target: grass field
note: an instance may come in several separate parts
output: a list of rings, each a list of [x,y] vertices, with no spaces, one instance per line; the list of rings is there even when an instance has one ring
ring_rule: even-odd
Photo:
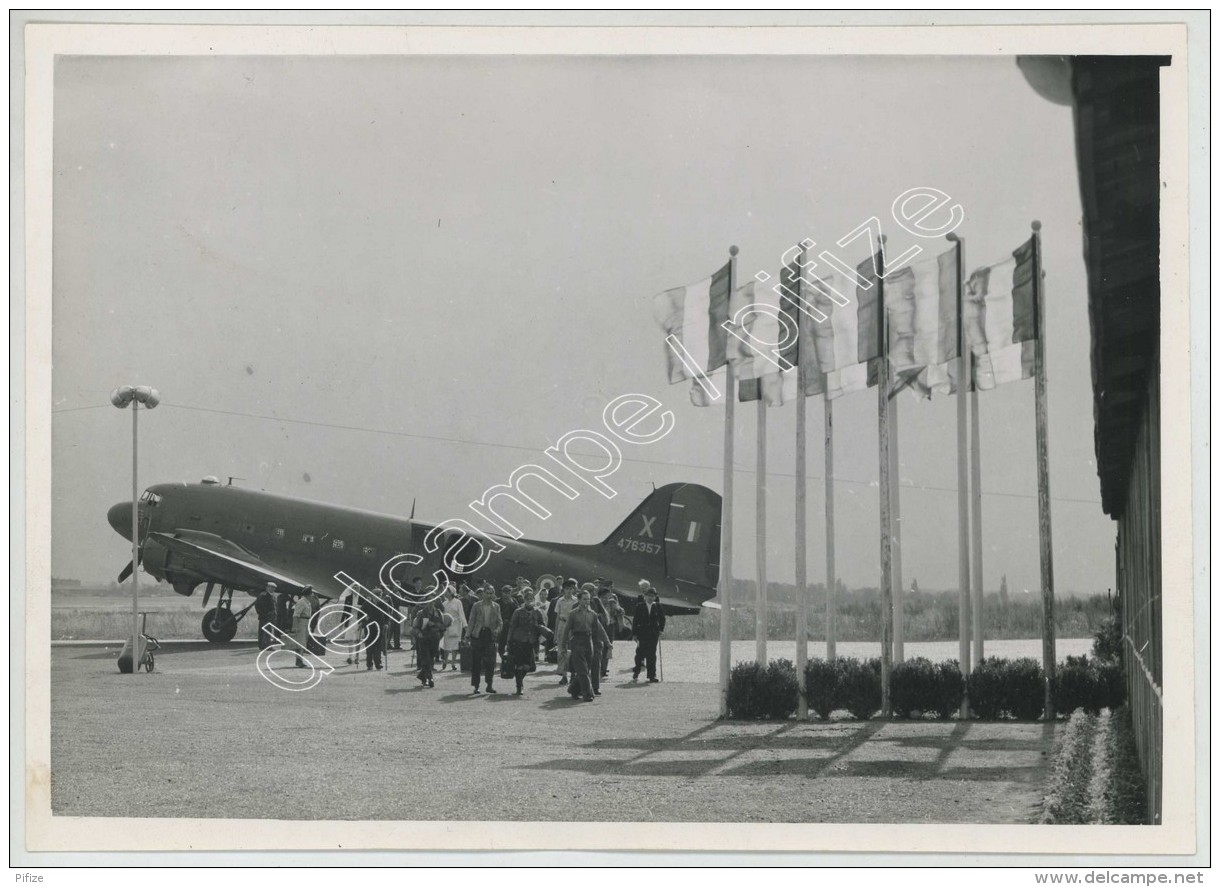
[[[58,592],[52,596],[51,640],[115,640],[127,637],[131,630],[131,601],[129,592]],[[201,624],[204,615],[201,594],[183,598],[163,586],[154,586],[146,595],[142,590],[140,610],[148,613],[146,633],[161,640],[194,640],[202,638]],[[1041,659],[1040,638],[1028,638],[987,640],[985,653],[1006,658],[1027,656]],[[935,661],[958,658],[957,639],[906,643],[907,657],[922,656]],[[716,645],[717,641],[699,640],[700,633],[682,630],[685,624],[706,620],[709,616],[671,617],[665,640],[670,644]],[[841,641],[837,644],[840,655],[864,658],[879,655],[876,643],[862,640]],[[1086,655],[1093,641],[1084,637],[1060,638],[1056,641],[1059,660],[1068,655]],[[795,643],[789,639],[769,641],[769,657],[794,659]],[[252,612],[239,623],[236,639],[253,641],[256,637],[257,623]],[[753,641],[738,639],[733,642],[734,660],[753,659]],[[824,642],[816,635],[810,638],[810,656],[824,655]],[[238,609],[244,608],[252,599],[242,595],[233,601]]]

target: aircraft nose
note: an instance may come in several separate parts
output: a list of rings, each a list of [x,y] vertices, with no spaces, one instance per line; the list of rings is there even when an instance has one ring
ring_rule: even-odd
[[[119,535],[126,539],[131,540],[132,520],[132,502],[121,502],[111,507],[108,511],[107,518],[110,525]]]

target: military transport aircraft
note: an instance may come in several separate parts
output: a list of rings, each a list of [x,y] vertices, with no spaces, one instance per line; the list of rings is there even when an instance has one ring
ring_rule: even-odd
[[[341,571],[369,589],[381,584],[381,566],[398,554],[417,554],[423,561],[393,579],[405,587],[415,574],[429,579],[443,565],[448,538],[462,533],[444,528],[436,552],[428,553],[423,541],[433,525],[414,520],[220,484],[213,476],[197,484],[173,483],[147,487],[139,501],[139,559],[145,571],[186,597],[206,582],[203,605],[206,609],[217,584],[221,595],[203,618],[203,634],[210,642],[223,643],[233,639],[239,622],[253,604],[234,613],[231,601],[236,590],[256,594],[269,582],[277,583],[277,591],[297,595],[309,584],[323,597],[335,598],[346,588],[334,577]],[[489,581],[498,587],[524,575],[532,581],[549,574],[576,577],[582,582],[598,577],[613,581],[616,589],[634,594],[639,580],[647,579],[658,592],[663,607],[669,614],[694,613],[713,599],[718,579],[721,497],[697,484],[674,483],[655,490],[601,544],[552,543],[487,534],[504,547],[476,571],[447,575],[467,582]],[[131,502],[111,507],[107,519],[116,532],[130,541],[132,529]],[[129,562],[118,578],[124,582],[136,566]]]

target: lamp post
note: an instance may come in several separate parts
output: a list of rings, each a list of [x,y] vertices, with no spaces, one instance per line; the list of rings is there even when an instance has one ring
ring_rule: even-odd
[[[140,659],[139,652],[140,630],[138,608],[139,538],[139,494],[137,481],[138,429],[138,410],[141,403],[148,409],[154,409],[159,403],[159,394],[156,389],[146,386],[134,386],[126,385],[115,389],[111,395],[111,403],[121,410],[131,405],[133,422],[132,429],[133,448],[132,453],[132,589],[133,617],[132,640],[132,674],[138,673]]]

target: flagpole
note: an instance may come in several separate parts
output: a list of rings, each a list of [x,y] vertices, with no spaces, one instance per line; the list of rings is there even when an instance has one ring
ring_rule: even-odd
[[[945,237],[955,244],[957,259],[957,310],[958,344],[957,413],[958,533],[959,628],[959,665],[963,678],[968,677],[971,671],[970,572],[969,565],[969,507],[967,425],[967,390],[970,386],[970,368],[967,352],[964,312],[965,265],[964,252],[964,240],[951,232]],[[969,717],[969,700],[963,696],[960,713],[962,718]]]
[[[807,413],[804,372],[812,356],[798,351],[796,422],[796,439],[795,590],[797,597],[796,632],[796,669],[799,689],[797,715],[800,721],[808,717],[808,702],[806,678],[808,621],[807,580],[807,540],[806,461]],[[804,273],[796,282],[801,303],[806,305]],[[810,322],[802,310],[798,315],[798,350],[800,346],[799,325]],[[802,249],[801,268],[807,267],[808,246]]]
[[[760,391],[760,396],[757,402],[757,458],[756,481],[756,591],[755,596],[756,660],[761,665],[767,665],[767,574],[766,519],[767,479],[766,448],[767,404]]]
[[[1055,715],[1052,688],[1056,664],[1054,611],[1054,586],[1052,532],[1049,481],[1049,453],[1045,334],[1045,313],[1041,256],[1040,222],[1036,220],[1031,223],[1033,234],[1033,284],[1035,291],[1037,334],[1035,338],[1035,399],[1041,588],[1043,611],[1042,653],[1045,682],[1045,716],[1049,721]]]
[[[889,375],[886,314],[884,299],[884,235],[881,239],[882,248],[877,255],[877,284],[879,349],[878,409],[880,533],[880,549],[881,569],[880,588],[882,609],[881,618],[881,713],[885,719],[891,716],[890,681],[892,666],[892,622],[893,616],[890,466],[889,411]]]
[[[824,424],[825,492],[826,574],[826,660],[831,663],[836,659],[837,609],[837,584],[835,556],[834,501],[833,408],[833,403],[828,391],[824,397]]]
[[[973,595],[972,613],[974,650],[973,662],[977,665],[984,660],[984,610],[981,476],[980,414],[978,391],[973,389],[970,394],[971,430],[971,448],[972,540],[971,560]],[[970,360],[973,366],[973,356]]]
[[[891,535],[892,539],[893,601],[893,655],[895,664],[902,663],[904,659],[904,594],[902,564],[899,462],[899,406],[897,396],[889,397],[890,447]]]
[[[735,404],[737,397],[736,373],[733,363],[729,361],[726,367],[726,399],[723,456],[723,486],[721,528],[721,548],[719,576],[720,632],[719,666],[719,713],[721,718],[728,718],[728,688],[731,654],[730,621],[731,617],[733,499],[733,460]],[[737,261],[738,247],[734,245],[729,248],[729,294],[736,292]]]

